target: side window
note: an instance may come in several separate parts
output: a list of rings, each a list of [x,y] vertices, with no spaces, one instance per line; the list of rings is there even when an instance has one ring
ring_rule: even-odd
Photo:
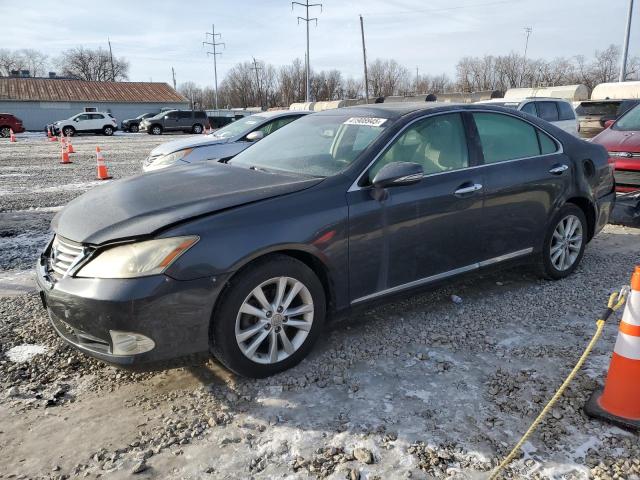
[[[575,113],[572,107],[569,103],[563,102],[556,102],[559,114],[559,120],[575,120]]]
[[[378,160],[369,171],[369,180],[372,180],[382,167],[393,162],[413,162],[422,165],[425,175],[461,169],[469,166],[468,151],[464,126],[460,114],[445,114],[431,117],[418,121],[412,125],[402,134],[395,141]]]
[[[281,118],[273,122],[270,132],[271,133],[272,133],[300,117],[296,117],[291,116],[287,117]]]
[[[538,115],[536,109],[535,102],[527,102],[519,111],[536,116]]]
[[[556,106],[556,102],[552,102],[548,101],[549,102],[539,102],[538,107],[539,117],[547,121],[551,122],[558,121],[559,117],[558,110]]]
[[[89,116],[91,120],[100,120],[104,119],[104,116],[101,114],[92,114]]]
[[[558,147],[555,141],[542,131],[538,130],[537,132],[539,140],[541,153],[542,155],[546,155],[554,153],[558,151]]]
[[[165,117],[165,118],[170,119],[177,119],[178,117],[178,112],[169,112]]]
[[[182,111],[178,112],[178,118],[181,119],[188,119],[192,118],[192,112],[186,111]]]
[[[512,116],[494,113],[474,113],[473,115],[481,142],[485,164],[495,163],[503,161],[540,155],[540,149],[535,128],[530,124]]]
[[[89,115],[87,114],[83,114],[76,117],[75,116],[75,120],[82,121],[90,120],[89,119]]]
[[[199,111],[200,112],[195,112],[194,116],[198,119],[205,119],[207,118],[205,112]]]

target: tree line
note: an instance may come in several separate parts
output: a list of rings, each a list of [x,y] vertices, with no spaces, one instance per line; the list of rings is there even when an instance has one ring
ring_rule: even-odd
[[[505,91],[509,88],[580,84],[584,84],[591,90],[600,83],[617,81],[620,64],[620,47],[611,45],[603,50],[597,50],[591,59],[581,55],[569,58],[560,57],[549,60],[528,58],[514,52],[502,56],[486,55],[479,57],[466,56],[460,59],[456,66],[455,79],[443,74],[438,75],[414,73],[393,59],[376,59],[368,65],[369,96],[373,98],[384,96],[492,90]],[[240,62],[229,70],[219,85],[218,104],[220,108],[233,107],[270,107],[285,106],[305,100],[305,69],[303,60],[295,59],[291,64],[278,67],[264,62]],[[338,69],[311,71],[311,98],[317,101],[326,101],[365,97],[363,78],[345,77]],[[195,106],[201,108],[214,108],[214,92],[212,87],[201,88],[193,82],[187,82],[180,85],[178,89]],[[634,56],[628,60],[627,80],[640,79],[640,58]]]
[[[10,76],[13,71],[28,70],[31,77],[42,77],[47,76],[49,71],[56,71],[58,76],[75,79],[93,81],[123,81],[128,79],[129,69],[129,62],[121,57],[111,57],[110,52],[104,48],[91,49],[83,47],[78,47],[63,51],[58,57],[52,58],[38,50],[30,49],[23,49],[13,50],[4,48],[0,49],[0,76]]]
[[[368,64],[369,96],[374,98],[383,96],[490,90],[504,91],[510,88],[578,84],[585,84],[590,90],[598,84],[617,80],[620,58],[620,46],[611,45],[603,50],[597,50],[590,59],[582,55],[544,59],[526,58],[515,52],[500,56],[486,55],[478,57],[466,56],[458,61],[453,79],[445,74],[437,75],[413,72],[393,59],[376,59]],[[238,63],[231,68],[220,82],[218,92],[218,104],[220,108],[233,107],[276,107],[304,101],[306,80],[304,62],[299,57],[287,65],[277,66],[262,61]],[[79,47],[63,51],[58,57],[51,58],[37,50],[29,49],[14,50],[0,49],[0,75],[7,76],[14,70],[29,70],[32,76],[46,76],[49,69],[55,68],[60,76],[84,80],[105,81],[123,81],[129,79],[129,62],[121,57],[111,59],[109,51],[102,48],[92,49]],[[311,96],[316,102],[365,97],[364,84],[362,77],[347,77],[337,69],[311,71]],[[191,80],[180,85],[178,89],[191,103],[193,107],[210,109],[214,107],[215,92],[211,86],[201,87]],[[640,57],[631,57],[627,69],[627,80],[640,79]]]

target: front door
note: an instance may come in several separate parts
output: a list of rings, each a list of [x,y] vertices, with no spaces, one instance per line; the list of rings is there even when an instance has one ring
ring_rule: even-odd
[[[560,145],[548,135],[531,124],[514,116],[497,113],[477,112],[472,114],[477,130],[484,163],[482,182],[484,186],[484,217],[486,229],[484,233],[484,260],[488,261],[506,255],[515,257],[529,253],[537,246],[541,246],[551,213],[558,204],[561,196],[568,190],[571,176],[571,162],[561,150]]]
[[[175,111],[176,112],[170,112],[165,115],[164,120],[164,130],[169,131],[174,131],[178,129],[179,121],[179,112]]]
[[[475,268],[482,239],[478,234],[482,220],[482,187],[479,169],[473,168],[466,142],[465,126],[461,114],[455,113],[427,117],[416,121],[407,127],[365,173],[365,184],[348,192],[349,218],[350,297],[353,304],[388,293],[406,289]],[[392,162],[414,162],[423,165],[424,178],[416,184],[389,188],[382,192],[369,185],[381,167]]]

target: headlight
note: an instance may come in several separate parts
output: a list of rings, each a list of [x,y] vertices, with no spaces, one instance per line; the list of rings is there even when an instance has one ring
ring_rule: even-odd
[[[180,161],[185,159],[193,150],[193,148],[188,148],[186,149],[177,151],[170,154],[161,156],[156,159],[152,162],[153,165],[158,167],[163,166],[169,166],[174,164]]]
[[[159,274],[166,270],[177,258],[190,248],[200,239],[196,236],[182,236],[144,241],[113,247],[102,252],[80,269],[76,276],[80,277],[101,278],[134,278]]]

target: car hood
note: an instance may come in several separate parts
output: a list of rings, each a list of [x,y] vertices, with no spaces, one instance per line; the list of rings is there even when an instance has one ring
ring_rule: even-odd
[[[150,156],[166,155],[183,149],[227,143],[229,139],[224,139],[215,137],[212,135],[201,135],[197,137],[193,136],[182,139],[164,143],[155,148],[151,151]]]
[[[153,234],[159,230],[194,217],[205,215],[242,205],[302,190],[318,183],[322,180],[246,169],[216,162],[204,162],[196,164],[170,168],[109,183],[93,189],[72,201],[53,218],[52,227],[56,233],[72,241],[88,244],[100,244],[105,242]]]
[[[608,128],[592,139],[592,143],[597,143],[604,146],[608,151],[621,152],[640,152],[640,131],[627,131],[615,130]]]

